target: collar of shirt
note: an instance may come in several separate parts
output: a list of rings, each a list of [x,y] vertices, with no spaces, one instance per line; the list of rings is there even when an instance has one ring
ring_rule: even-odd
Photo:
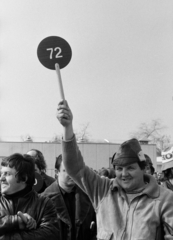
[[[59,186],[60,190],[63,195],[73,193],[77,192],[76,191],[76,187],[74,186],[72,189],[72,191],[68,192],[64,190],[64,189]]]

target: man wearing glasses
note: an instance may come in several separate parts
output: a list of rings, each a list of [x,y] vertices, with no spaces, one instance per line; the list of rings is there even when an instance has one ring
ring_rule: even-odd
[[[31,156],[23,155],[17,153],[3,159],[1,163],[0,182],[1,186],[0,205],[0,239],[14,239],[18,240],[27,239],[32,240],[37,239],[47,239],[49,236],[49,239],[60,239],[59,234],[59,226],[56,215],[56,211],[52,204],[51,200],[44,197],[39,196],[33,189],[33,185],[35,181],[35,175],[34,162]]]

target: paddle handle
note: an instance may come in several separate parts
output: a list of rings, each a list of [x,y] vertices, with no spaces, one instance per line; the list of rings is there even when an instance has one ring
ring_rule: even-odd
[[[55,65],[55,69],[57,74],[59,87],[61,99],[64,100],[65,100],[65,97],[63,87],[61,76],[60,69],[59,70],[59,65],[57,62]]]

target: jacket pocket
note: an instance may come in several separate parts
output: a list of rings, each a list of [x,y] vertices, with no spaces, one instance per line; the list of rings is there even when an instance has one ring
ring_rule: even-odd
[[[97,238],[99,240],[111,240],[113,235],[113,232],[109,232],[104,230],[105,229],[100,228],[102,229],[98,229]]]

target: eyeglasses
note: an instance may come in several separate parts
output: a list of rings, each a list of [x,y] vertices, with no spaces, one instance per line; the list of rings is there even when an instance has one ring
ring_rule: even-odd
[[[6,177],[13,176],[13,174],[16,178],[16,175],[19,173],[17,172],[14,174],[13,173],[9,171],[3,172],[0,171],[0,177],[3,178],[1,177]]]

